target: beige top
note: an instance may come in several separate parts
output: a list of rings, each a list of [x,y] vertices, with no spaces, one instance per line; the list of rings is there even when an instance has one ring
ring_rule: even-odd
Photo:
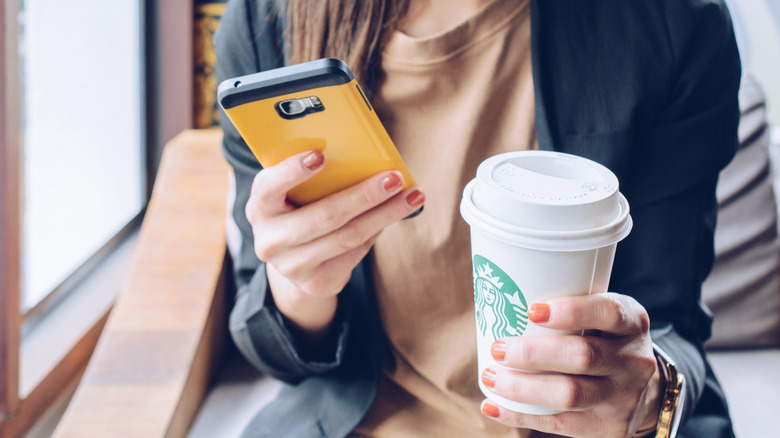
[[[494,0],[458,27],[429,37],[412,38],[398,31],[391,36],[382,58],[383,73],[374,106],[427,198],[422,215],[386,228],[375,245],[372,258],[378,301],[383,325],[390,341],[395,363],[386,365],[379,387],[379,397],[354,435],[376,437],[518,437],[524,433],[496,423],[480,414],[479,404],[484,398],[477,386],[477,362],[469,229],[458,211],[464,185],[475,176],[479,162],[500,152],[533,148],[536,143],[530,41],[530,12],[528,0]]]

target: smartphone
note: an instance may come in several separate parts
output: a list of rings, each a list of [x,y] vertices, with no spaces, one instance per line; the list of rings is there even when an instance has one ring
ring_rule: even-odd
[[[327,58],[225,80],[218,86],[218,102],[263,167],[272,166],[297,153],[316,149],[322,151],[325,157],[325,167],[315,176],[288,192],[288,201],[300,206],[315,201],[385,170],[398,170],[404,175],[405,189],[416,184],[403,160],[347,65],[342,60]]]

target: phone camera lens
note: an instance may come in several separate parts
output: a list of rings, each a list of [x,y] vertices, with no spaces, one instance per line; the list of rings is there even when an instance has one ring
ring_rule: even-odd
[[[289,119],[294,119],[306,116],[308,114],[322,111],[325,109],[324,106],[319,98],[315,96],[278,101],[274,106],[277,112],[282,118]]]
[[[288,116],[293,116],[301,114],[305,111],[305,107],[302,103],[297,100],[289,100],[280,103],[280,108],[283,113]]]

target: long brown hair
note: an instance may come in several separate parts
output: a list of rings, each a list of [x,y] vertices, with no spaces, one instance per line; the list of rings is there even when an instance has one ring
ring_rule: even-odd
[[[389,33],[397,27],[399,20],[405,15],[410,0],[287,0],[288,42],[291,63],[305,62],[324,57],[333,57],[341,59],[347,63],[359,82],[370,90],[374,84],[376,68],[382,48]]]

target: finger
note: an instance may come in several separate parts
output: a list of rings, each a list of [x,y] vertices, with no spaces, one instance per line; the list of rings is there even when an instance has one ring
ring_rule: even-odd
[[[529,371],[546,372],[555,372],[568,374],[598,376],[606,376],[614,374],[617,367],[626,366],[625,362],[619,362],[613,353],[620,348],[614,345],[615,340],[589,336],[572,336],[512,337],[495,341],[491,349],[492,356],[499,364],[511,368]]]
[[[249,200],[247,204],[247,217],[253,222],[250,216],[255,209],[267,214],[282,213],[290,210],[290,206],[287,201],[287,193],[292,189],[315,175],[323,168],[324,156],[320,150],[314,150],[296,154],[275,165],[261,170],[254,179]]]
[[[515,412],[500,406],[487,399],[481,403],[481,412],[486,416],[498,422],[515,428],[530,429],[554,435],[588,437],[627,436],[626,432],[614,430],[602,420],[587,412],[564,412],[552,415],[534,415]]]
[[[401,190],[404,183],[402,173],[395,171],[386,171],[376,175],[356,185],[300,208],[295,209],[288,205],[281,205],[281,198],[277,199],[275,206],[258,208],[255,214],[259,215],[264,214],[262,226],[255,230],[255,250],[259,260],[270,261],[285,251],[311,242],[340,228],[366,210],[373,208],[395,195]],[[318,264],[330,257],[343,252],[330,252],[315,260],[310,260],[309,254],[303,248],[298,254],[304,254],[304,259],[291,261],[297,265]],[[252,206],[247,206],[247,217],[256,227],[261,217],[254,217],[249,213]],[[363,241],[349,236],[347,230],[342,237],[357,243],[343,250],[350,249]],[[262,194],[253,199],[259,203],[264,199]],[[285,270],[282,265],[278,264],[279,269]],[[375,234],[375,230],[364,235]]]
[[[299,240],[292,243],[302,243],[328,234],[340,228],[358,216],[380,205],[400,192],[404,184],[403,175],[397,171],[385,171],[373,176],[362,182],[294,211],[289,215],[290,223],[298,232]]]
[[[559,435],[571,436],[568,432],[566,417],[571,417],[573,413],[563,413],[551,415],[532,415],[515,412],[500,406],[487,399],[482,402],[480,409],[484,415],[496,421],[511,427],[536,430]]]
[[[378,234],[386,227],[407,217],[411,212],[416,211],[424,200],[424,195],[420,198],[415,195],[421,192],[415,187],[395,196],[388,201],[358,216],[340,228],[313,241],[288,249],[285,253],[283,259],[277,261],[277,268],[291,277],[306,277],[310,271],[329,260],[363,245]]]
[[[378,236],[378,234],[362,245],[337,257],[329,260],[321,265],[314,271],[314,275],[299,283],[302,290],[306,293],[313,296],[319,296],[334,295],[342,291],[346,286],[355,267],[368,253],[373,245]]]
[[[502,397],[519,402],[538,406],[560,411],[578,411],[590,409],[608,399],[612,393],[614,384],[608,379],[600,377],[584,376],[578,376],[563,374],[531,373],[496,367],[485,369],[481,376],[481,381],[489,390]]]
[[[531,322],[548,328],[571,331],[598,330],[603,333],[621,336],[649,332],[649,317],[645,309],[635,300],[631,297],[615,293],[598,293],[593,295],[560,297],[548,300],[542,303],[535,303],[531,305],[528,315]]]

